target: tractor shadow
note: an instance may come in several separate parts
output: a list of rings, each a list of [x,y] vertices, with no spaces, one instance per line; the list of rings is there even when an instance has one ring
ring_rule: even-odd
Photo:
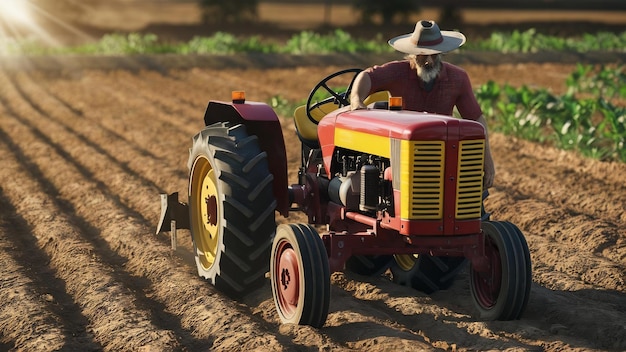
[[[381,337],[393,337],[397,344],[409,341],[419,341],[426,342],[430,348],[464,348],[473,349],[477,346],[491,346],[496,339],[499,348],[519,348],[525,350],[533,350],[537,347],[512,338],[510,334],[499,325],[491,329],[488,322],[484,322],[475,318],[476,314],[471,299],[468,270],[464,269],[450,288],[428,295],[409,287],[398,285],[390,281],[387,276],[367,277],[347,272],[333,274],[333,286],[329,318],[323,332],[333,338],[342,339],[343,335],[353,340],[358,336],[358,341],[365,339],[377,340]],[[519,322],[513,322],[512,330],[519,326]]]

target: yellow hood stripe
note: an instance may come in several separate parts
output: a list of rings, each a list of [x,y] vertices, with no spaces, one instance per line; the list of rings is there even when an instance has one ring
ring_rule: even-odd
[[[381,136],[340,128],[336,128],[334,138],[336,147],[339,147],[371,154],[378,155],[378,156],[390,158],[391,149],[390,144],[391,139],[386,136]]]

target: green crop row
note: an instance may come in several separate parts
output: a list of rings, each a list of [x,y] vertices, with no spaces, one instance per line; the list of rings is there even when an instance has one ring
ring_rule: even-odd
[[[609,160],[626,162],[626,108],[624,103],[626,99],[626,74],[623,70],[623,66],[617,68],[604,66],[599,69],[584,65],[578,65],[576,71],[570,74],[566,81],[568,89],[564,95],[555,95],[545,89],[532,89],[526,86],[515,88],[508,85],[499,85],[491,81],[476,89],[476,95],[483,111],[490,121],[490,129],[532,141],[547,142],[566,150],[575,150],[585,156],[603,160]]]
[[[554,36],[550,36],[537,33],[535,29],[531,29],[524,31],[515,31],[508,33],[494,32],[488,39],[475,42],[471,42],[467,44],[466,48],[472,50],[477,50],[494,51],[506,53],[527,53],[543,51],[563,51],[578,52],[601,51],[624,51],[626,40],[626,32],[619,33],[603,32],[591,34],[585,34],[580,37],[572,38],[566,38]]]
[[[5,39],[0,42],[0,55],[32,55],[73,54],[118,55],[172,53],[179,54],[232,54],[246,52],[300,54],[349,53],[385,53],[394,51],[380,35],[371,40],[367,40],[355,38],[345,31],[339,29],[324,35],[308,31],[301,32],[293,36],[284,43],[280,43],[257,36],[242,38],[228,33],[218,32],[209,37],[195,37],[188,42],[174,43],[162,41],[154,34],[109,34],[102,37],[98,42],[72,47],[53,47],[45,46],[35,40],[27,40],[17,41]],[[569,38],[549,36],[537,33],[533,28],[522,32],[516,31],[509,33],[496,32],[486,39],[468,42],[461,50],[509,52],[562,51],[584,52],[593,51],[624,51],[626,47],[626,32],[620,33],[604,32]]]

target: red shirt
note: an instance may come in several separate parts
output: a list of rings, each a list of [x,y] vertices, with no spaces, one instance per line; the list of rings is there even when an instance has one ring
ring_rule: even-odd
[[[417,76],[416,71],[410,67],[409,61],[393,61],[383,65],[370,67],[365,71],[369,73],[372,86],[369,94],[380,91],[389,91],[392,96],[402,96],[404,109],[409,110],[434,113],[451,116],[455,105],[463,119],[477,120],[483,113],[474,95],[468,75],[462,68],[446,62],[442,62],[441,70],[431,91],[425,90],[423,81]]]

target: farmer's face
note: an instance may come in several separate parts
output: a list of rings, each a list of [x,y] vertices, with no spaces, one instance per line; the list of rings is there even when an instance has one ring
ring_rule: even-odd
[[[439,60],[439,54],[435,54],[431,55],[416,55],[416,59],[419,67],[431,67],[435,65]]]
[[[440,54],[435,54],[433,55],[416,55],[417,71],[418,76],[425,82],[429,82],[435,79],[439,73],[441,66],[441,61]]]

